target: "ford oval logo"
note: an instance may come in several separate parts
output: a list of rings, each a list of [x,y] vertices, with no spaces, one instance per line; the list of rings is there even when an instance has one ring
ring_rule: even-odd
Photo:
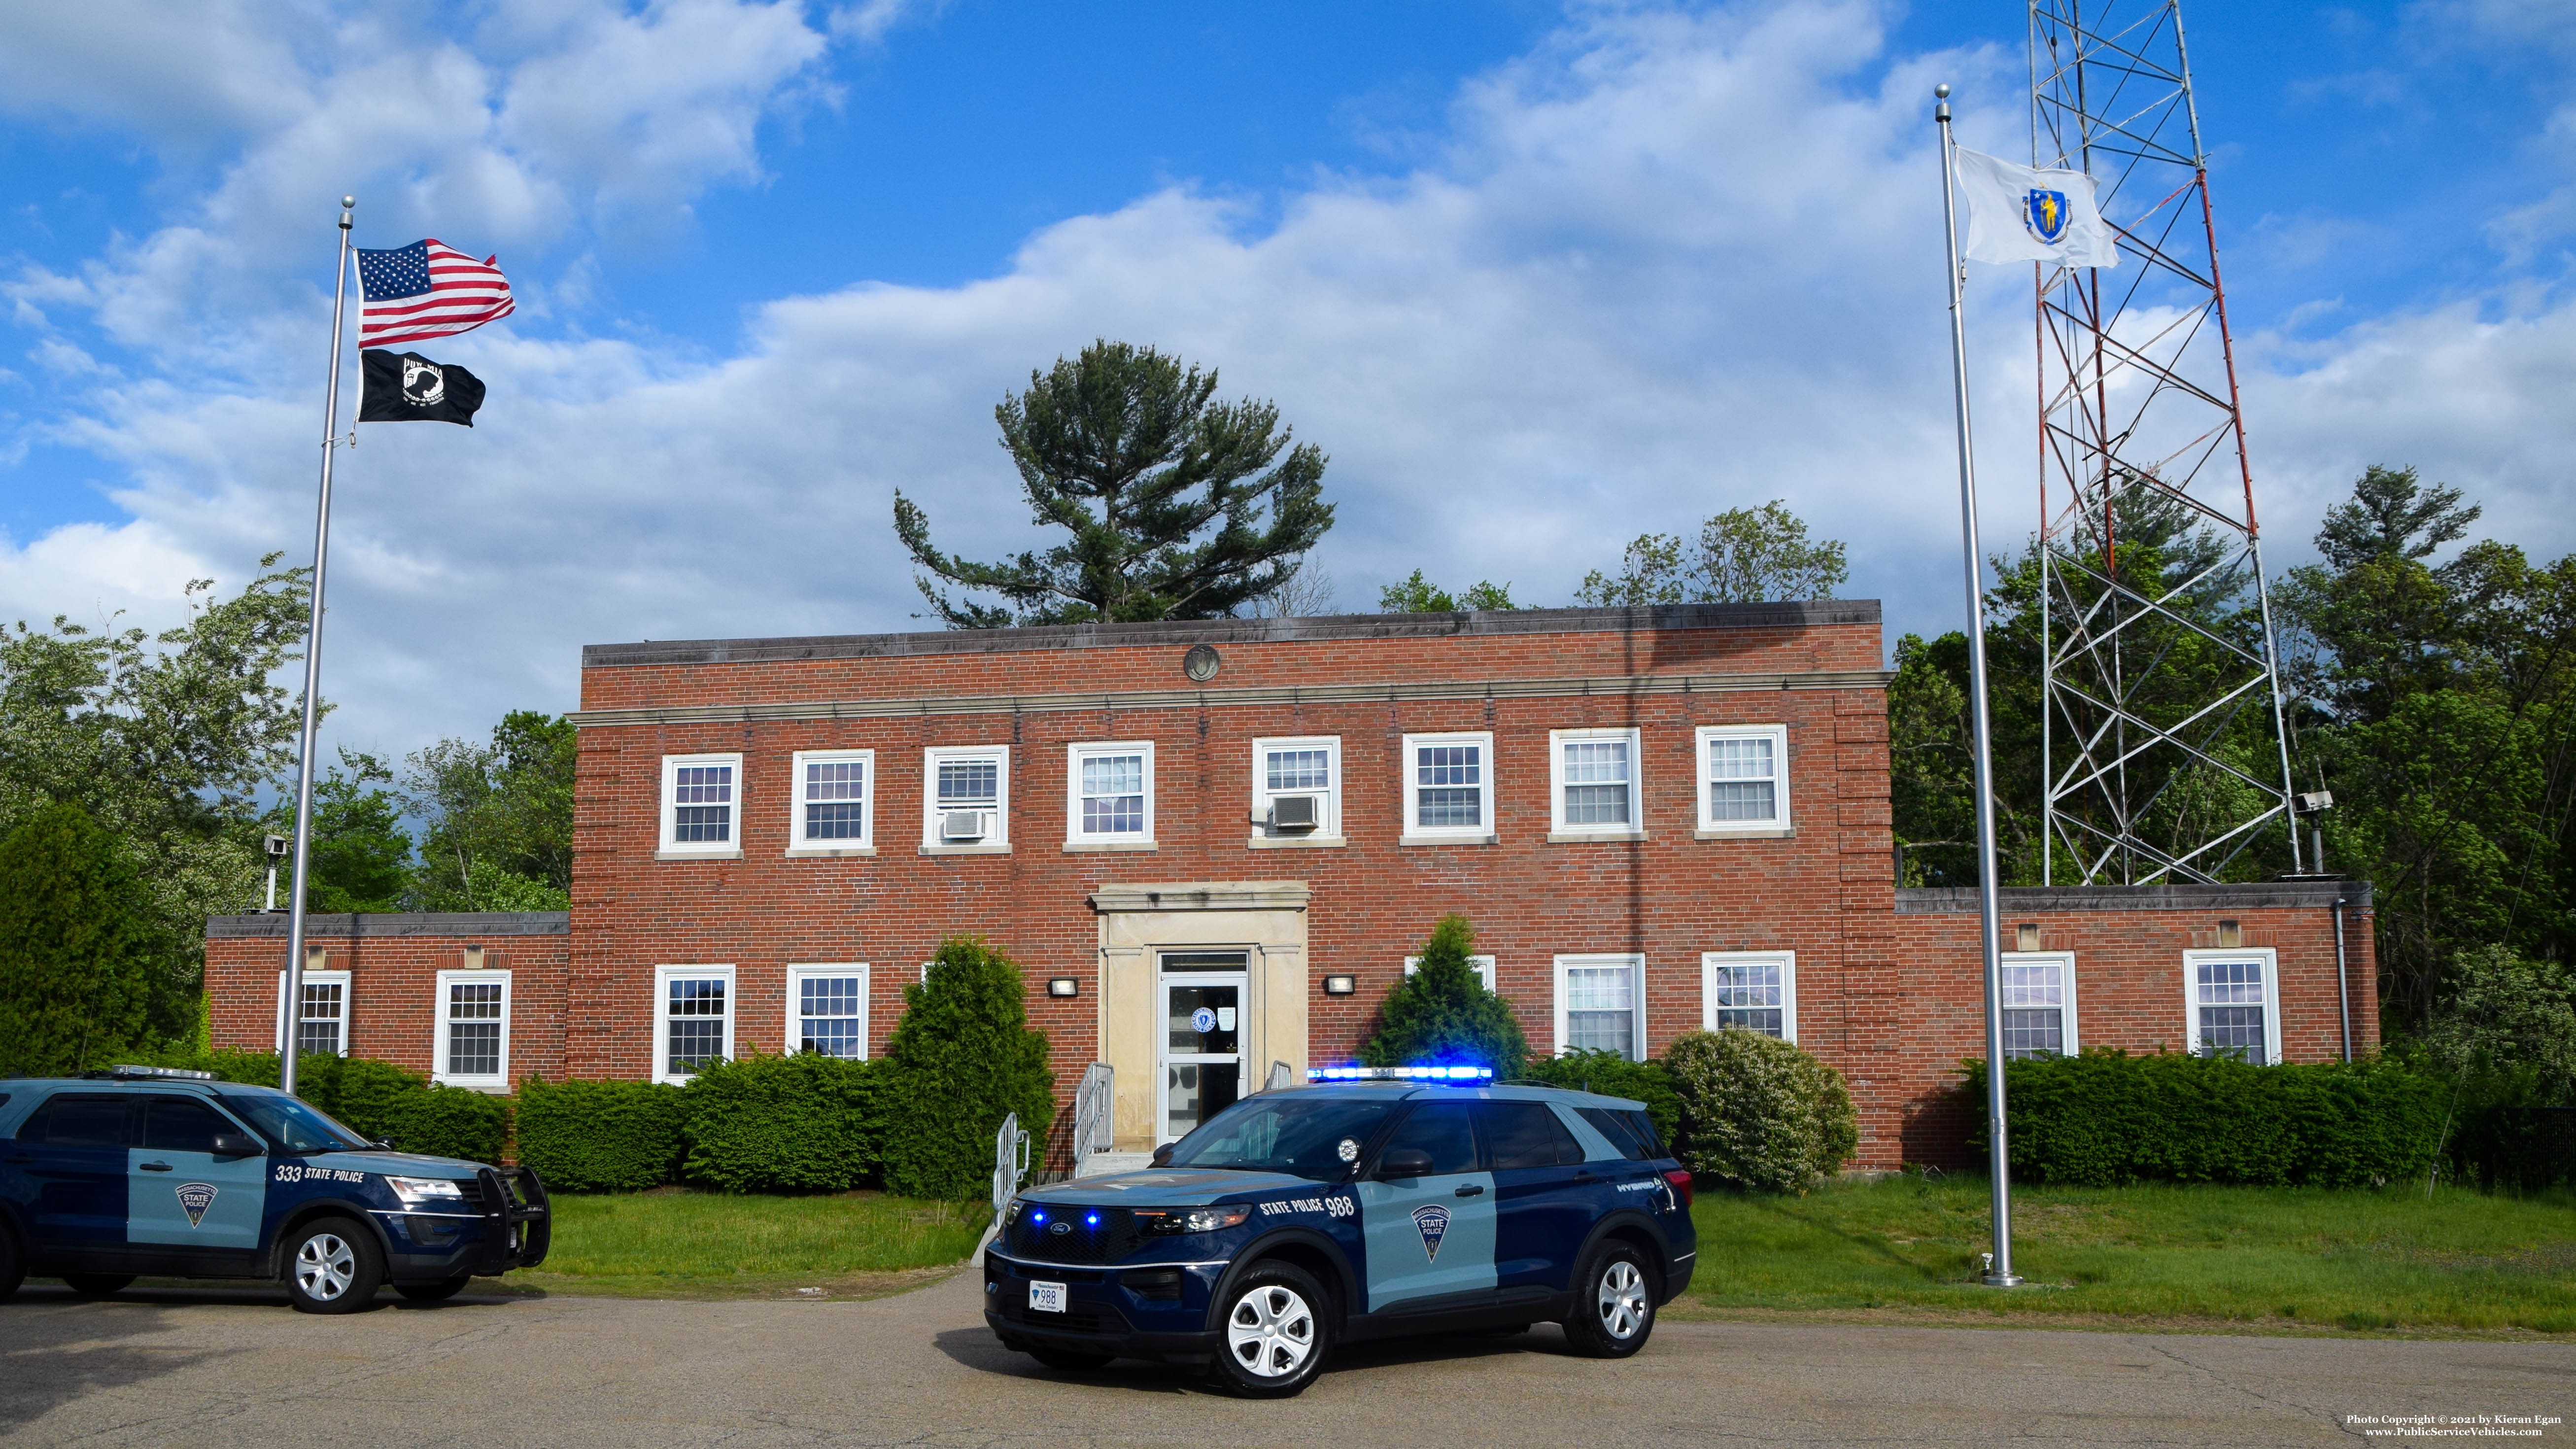
[[[1049,1232],[1058,1235],[1068,1234],[1071,1230],[1071,1223],[1063,1221],[1059,1221],[1051,1225]]]

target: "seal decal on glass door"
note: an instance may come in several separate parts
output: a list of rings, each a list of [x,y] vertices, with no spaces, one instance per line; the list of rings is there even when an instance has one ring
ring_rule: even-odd
[[[1418,1207],[1410,1215],[1418,1230],[1426,1251],[1427,1260],[1436,1262],[1437,1254],[1451,1217],[1450,1210],[1445,1206],[1435,1204]]]

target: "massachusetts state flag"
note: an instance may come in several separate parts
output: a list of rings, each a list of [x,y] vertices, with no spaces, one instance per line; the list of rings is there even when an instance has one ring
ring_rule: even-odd
[[[2104,221],[2097,207],[2094,178],[2074,170],[2029,168],[1964,148],[1957,148],[1957,181],[1970,216],[1965,254],[1970,260],[2005,263],[2029,260],[2073,266],[2112,268],[2121,264],[2116,232]]]
[[[393,349],[464,332],[510,314],[515,308],[510,288],[494,256],[478,261],[432,238],[387,250],[356,249],[364,297],[360,344],[362,349]]]

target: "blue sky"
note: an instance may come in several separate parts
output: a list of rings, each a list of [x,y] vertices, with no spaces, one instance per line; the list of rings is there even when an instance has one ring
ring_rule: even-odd
[[[1926,90],[1957,84],[1965,139],[2010,156],[2025,145],[2023,11],[2013,4],[1549,5],[1519,1],[1197,6],[529,0],[405,12],[325,4],[99,4],[0,15],[0,303],[0,613],[167,622],[191,573],[237,581],[262,551],[308,551],[334,197],[357,191],[362,245],[437,237],[502,259],[522,297],[521,315],[444,348],[492,388],[479,428],[370,430],[344,464],[327,684],[350,742],[396,754],[519,706],[570,707],[579,643],[631,638],[902,629],[918,606],[886,519],[894,487],[924,502],[943,541],[990,553],[1028,539],[989,409],[1031,369],[1102,334],[1155,343],[1217,366],[1327,449],[1342,522],[1318,554],[1346,609],[1418,564],[1453,586],[1489,576],[1552,603],[1634,534],[1777,496],[1853,547],[1853,592],[1883,597],[1899,629],[1955,622],[1937,220]],[[2565,550],[2576,326],[2567,280],[2576,195],[2576,11],[2538,0],[2344,6],[2203,4],[2187,13],[2273,563],[2296,561],[2319,513],[2366,462],[2414,462],[2487,502],[2489,530],[2551,556]],[[1972,297],[1991,540],[2026,534],[2027,284],[1980,271]]]

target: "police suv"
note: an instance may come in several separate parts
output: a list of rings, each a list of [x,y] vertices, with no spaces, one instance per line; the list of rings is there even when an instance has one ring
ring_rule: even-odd
[[[215,1082],[208,1073],[121,1066],[72,1080],[0,1080],[0,1299],[13,1294],[25,1275],[58,1276],[83,1295],[114,1294],[141,1275],[282,1280],[295,1309],[347,1313],[368,1304],[386,1281],[411,1301],[439,1301],[461,1290],[471,1277],[539,1264],[551,1237],[548,1201],[535,1172],[394,1152],[276,1089]]]
[[[1003,1343],[1063,1371],[1096,1368],[1120,1356],[1209,1365],[1216,1382],[1251,1397],[1291,1396],[1310,1383],[1337,1342],[1422,1333],[1519,1329],[1554,1320],[1583,1354],[1624,1358],[1647,1342],[1659,1306],[1687,1287],[1696,1261],[1688,1174],[1665,1152],[1641,1103],[1552,1088],[1432,1083],[1420,1077],[1459,1069],[1425,1068],[1410,1079],[1342,1081],[1266,1092],[1235,1103],[1156,1156],[1155,1169],[1041,1186],[1014,1200],[984,1264],[987,1321]]]

